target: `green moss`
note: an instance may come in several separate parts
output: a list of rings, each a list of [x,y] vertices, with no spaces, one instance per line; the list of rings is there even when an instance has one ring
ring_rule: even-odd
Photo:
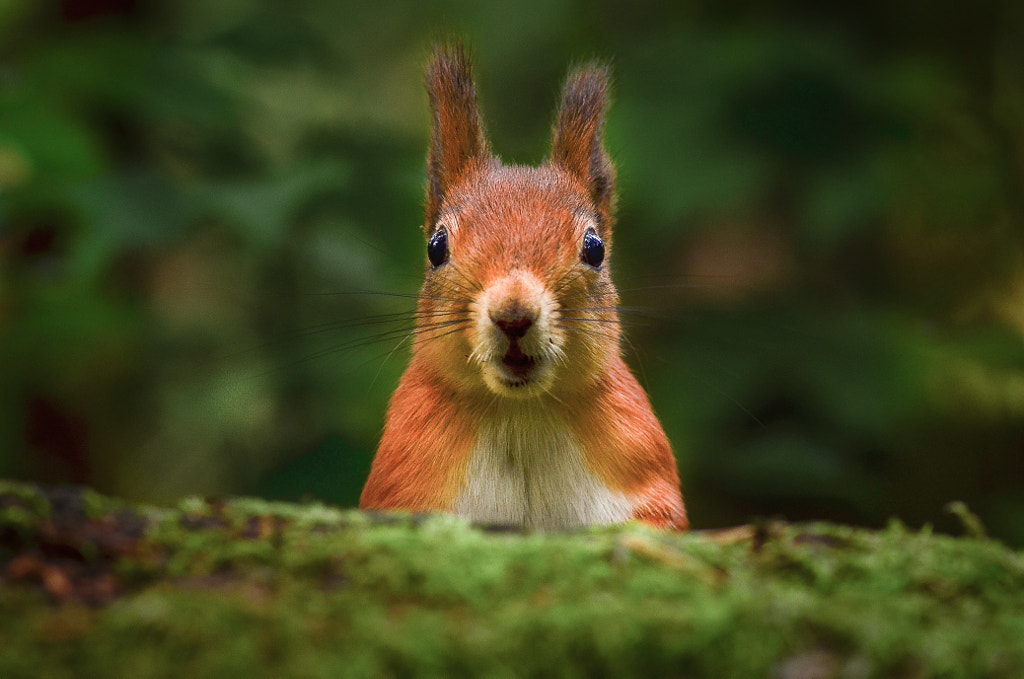
[[[453,517],[375,516],[314,505],[295,505],[240,499],[221,502],[186,500],[173,510],[133,509],[97,496],[77,505],[64,492],[0,484],[0,574],[0,677],[446,676],[693,677],[801,676],[801,672],[827,677],[923,676],[1024,677],[1024,556],[993,541],[910,531],[898,523],[878,532],[840,526],[772,524],[725,534],[663,534],[638,525],[554,535],[482,530]],[[67,586],[55,585],[53,572],[63,573]]]
[[[34,525],[35,521],[49,518],[51,504],[35,487],[27,485],[0,479],[0,497],[4,500],[0,505],[0,516],[5,527],[13,525],[24,526]]]

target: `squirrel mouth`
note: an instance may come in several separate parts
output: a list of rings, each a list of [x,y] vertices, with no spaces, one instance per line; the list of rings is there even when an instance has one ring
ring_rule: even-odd
[[[514,380],[510,381],[510,386],[519,386],[528,382],[530,376],[537,364],[537,359],[522,352],[518,343],[513,341],[510,345],[509,349],[506,354],[502,357],[501,362],[511,374]]]

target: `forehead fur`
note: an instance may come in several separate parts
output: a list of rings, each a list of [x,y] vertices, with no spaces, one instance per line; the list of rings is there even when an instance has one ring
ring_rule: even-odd
[[[504,166],[495,162],[488,167],[467,177],[446,199],[438,221],[444,221],[445,216],[456,214],[460,222],[468,220],[494,217],[503,222],[518,222],[524,219],[549,219],[555,216],[576,216],[592,219],[596,217],[585,190],[573,176],[555,167],[548,165],[538,167]]]
[[[547,269],[553,264],[552,253],[560,253],[571,262],[578,257],[579,240],[587,226],[597,226],[598,219],[586,191],[573,176],[554,166],[528,167],[495,164],[469,176],[447,196],[437,223],[447,224],[453,233],[453,253],[457,250],[459,260],[478,259],[483,263],[506,267],[519,266],[535,269]]]

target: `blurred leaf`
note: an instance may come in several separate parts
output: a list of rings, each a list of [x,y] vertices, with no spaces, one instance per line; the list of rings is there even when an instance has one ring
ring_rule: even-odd
[[[222,182],[211,182],[196,192],[198,202],[209,215],[229,222],[245,240],[260,250],[281,246],[281,240],[300,209],[319,192],[339,190],[347,184],[350,173],[344,165],[332,161],[291,171],[276,178],[263,178],[252,181]]]
[[[714,473],[725,477],[732,493],[787,502],[823,501],[854,506],[877,499],[871,491],[872,484],[849,458],[838,451],[808,439],[807,434],[793,431],[772,431],[717,463]]]
[[[86,125],[61,111],[51,109],[39,101],[0,91],[0,147],[23,158],[25,178],[20,183],[30,180],[52,182],[82,179],[94,176],[105,167],[105,159],[100,142]]]
[[[68,194],[74,204],[81,212],[80,220],[83,224],[78,235],[72,263],[72,274],[90,281],[98,277],[120,252],[145,247],[156,247],[181,234],[191,207],[189,200],[163,176],[153,173],[131,172],[122,176],[112,175],[75,186]]]
[[[11,35],[20,29],[24,20],[35,3],[33,0],[4,0],[0,5],[0,41],[6,40]]]

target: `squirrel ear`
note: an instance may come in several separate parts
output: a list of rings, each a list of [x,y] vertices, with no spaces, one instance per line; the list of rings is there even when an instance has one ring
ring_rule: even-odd
[[[615,174],[614,167],[603,146],[604,112],[607,104],[610,75],[607,67],[596,62],[570,72],[564,88],[562,101],[553,135],[552,162],[580,179],[588,189],[592,200],[604,218],[609,219],[612,205]]]
[[[432,226],[446,193],[469,166],[489,157],[489,150],[477,105],[476,89],[473,83],[469,59],[462,44],[437,46],[426,74],[426,81],[432,119],[431,135],[427,163],[428,186],[427,207],[428,229]]]

